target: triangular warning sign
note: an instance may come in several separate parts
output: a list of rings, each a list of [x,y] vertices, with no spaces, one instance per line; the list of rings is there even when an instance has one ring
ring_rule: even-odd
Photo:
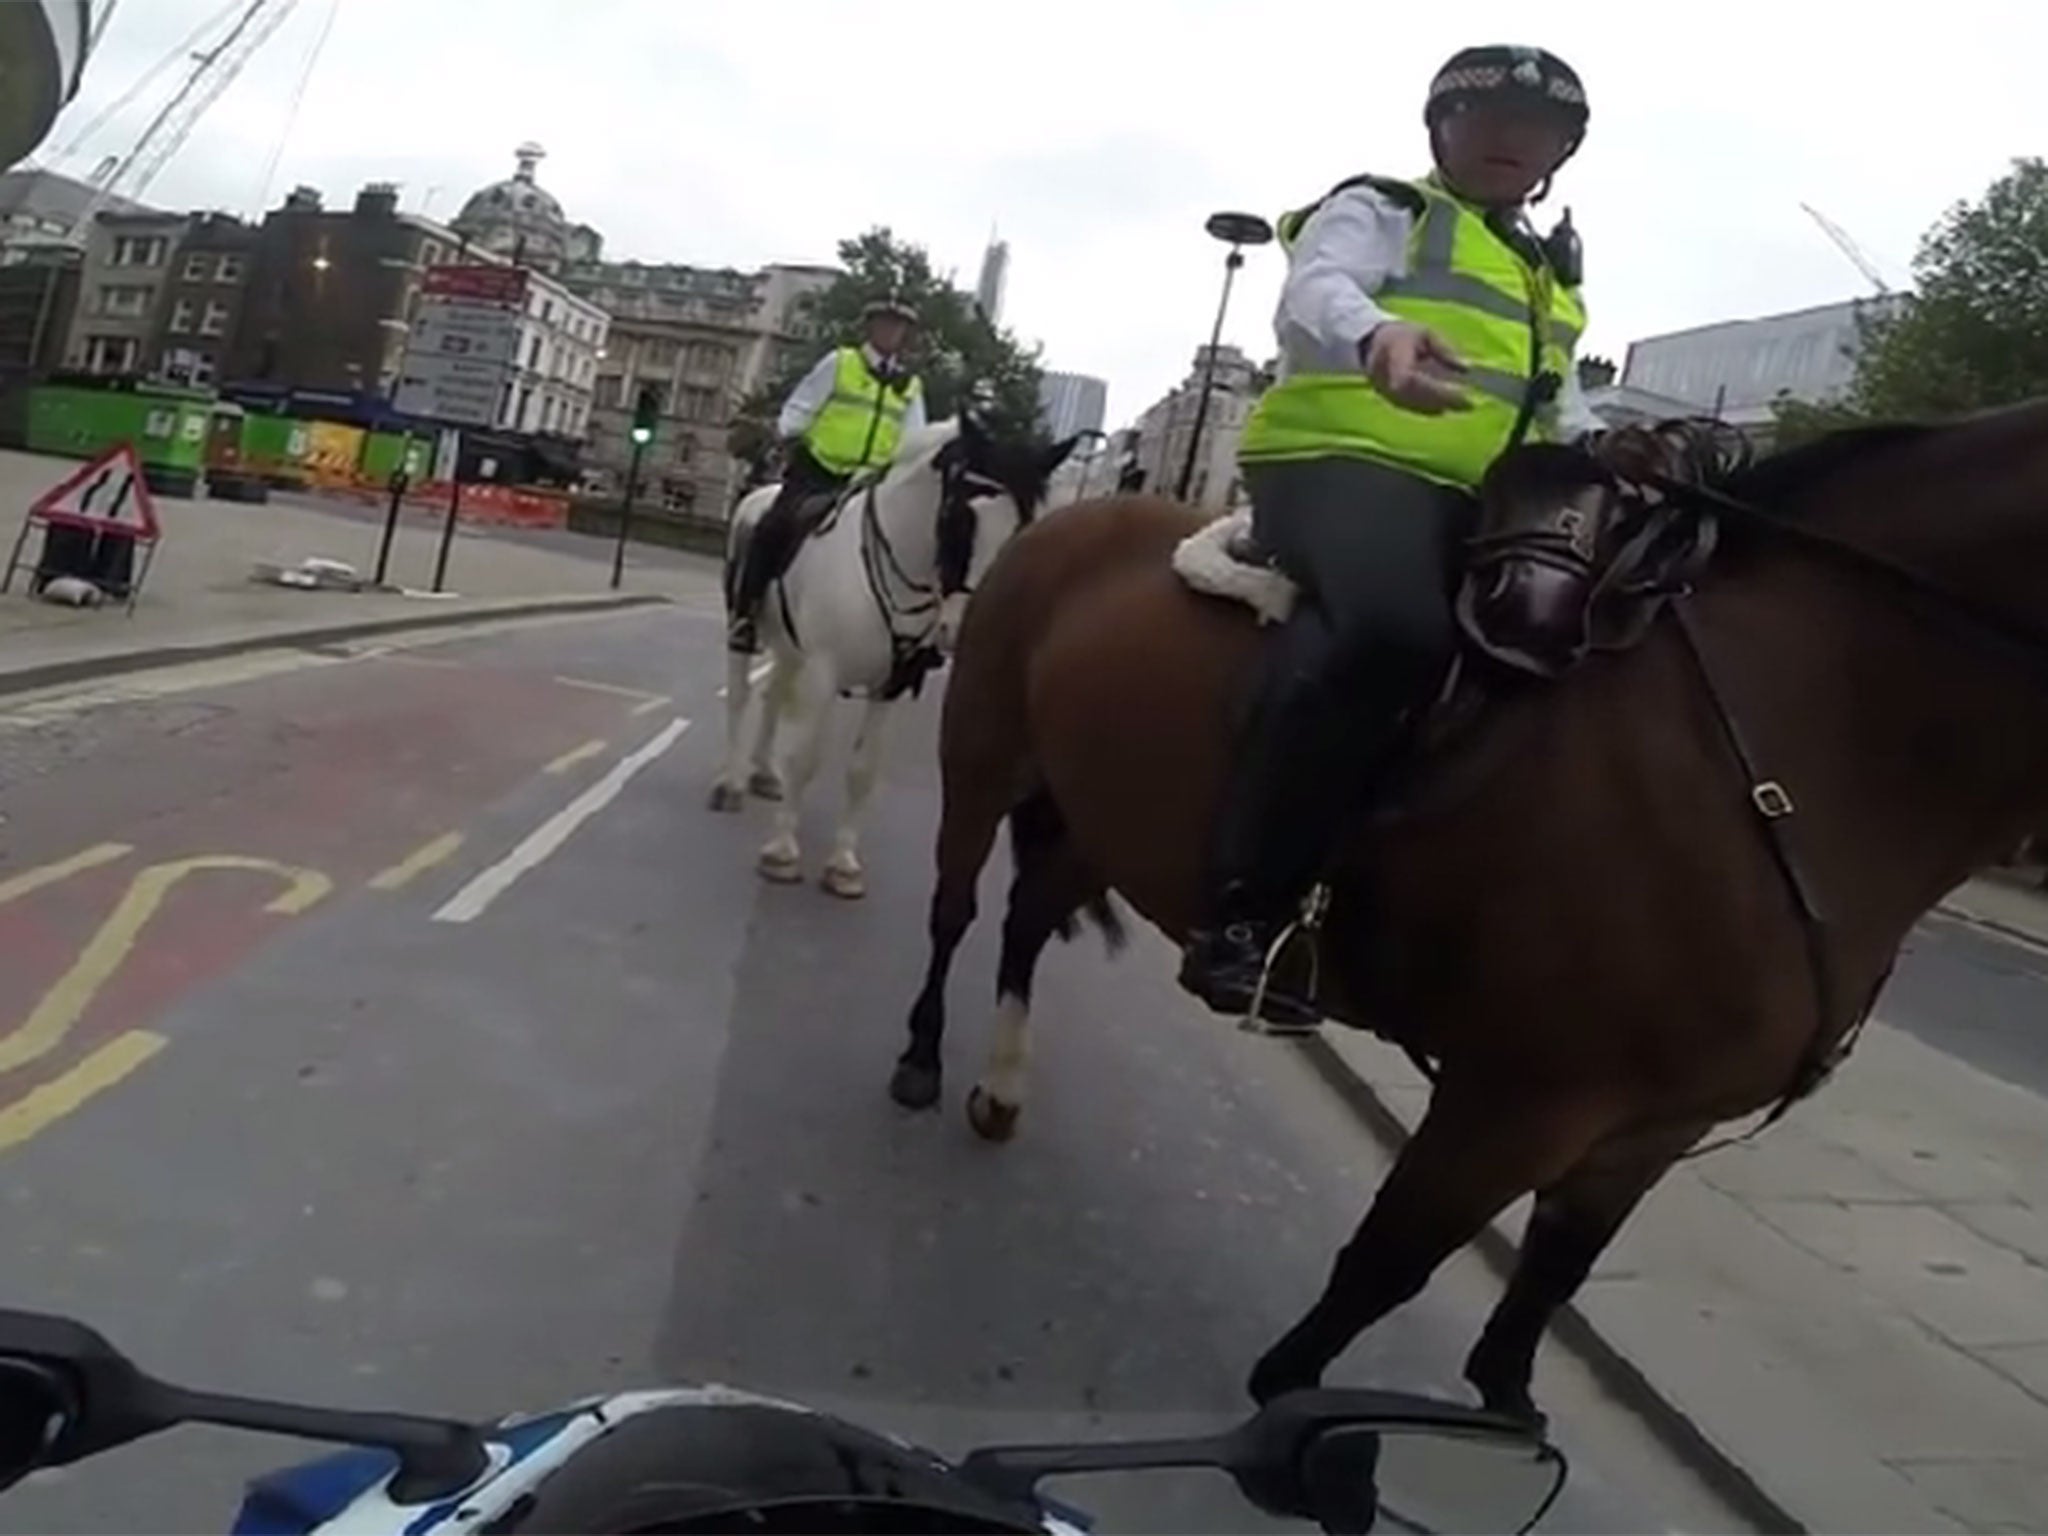
[[[76,470],[41,495],[29,509],[30,518],[125,534],[148,541],[160,537],[160,526],[142,469],[130,444],[124,441]]]

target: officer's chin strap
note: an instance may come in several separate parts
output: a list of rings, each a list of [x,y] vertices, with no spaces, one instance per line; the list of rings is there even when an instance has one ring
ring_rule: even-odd
[[[1268,1037],[1302,1037],[1319,1033],[1321,1021],[1302,1025],[1269,1021],[1262,1016],[1271,978],[1281,959],[1298,939],[1308,941],[1308,983],[1304,995],[1313,1001],[1320,992],[1320,947],[1317,939],[1330,903],[1330,888],[1324,881],[1313,885],[1301,903],[1296,916],[1275,938],[1268,948],[1247,1015],[1238,1023],[1241,1031]]]

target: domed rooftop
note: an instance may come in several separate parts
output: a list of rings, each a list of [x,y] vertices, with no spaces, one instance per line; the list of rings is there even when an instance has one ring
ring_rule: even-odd
[[[551,267],[559,264],[568,250],[570,226],[557,199],[536,184],[535,171],[546,151],[539,145],[528,141],[515,151],[516,169],[510,178],[488,185],[469,197],[449,227],[483,249],[536,266]]]

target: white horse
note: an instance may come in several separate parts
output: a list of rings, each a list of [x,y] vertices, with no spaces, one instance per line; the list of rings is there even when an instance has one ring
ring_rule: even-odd
[[[920,652],[948,653],[969,596],[1003,543],[1036,513],[1050,475],[1079,440],[1070,438],[1043,450],[1000,444],[965,413],[905,438],[888,468],[860,476],[805,541],[761,604],[759,628],[769,661],[728,654],[726,761],[709,799],[714,811],[739,811],[748,791],[778,803],[771,835],[756,864],[764,878],[789,884],[803,877],[798,831],[803,799],[820,762],[826,723],[836,697],[864,700],[847,774],[845,802],[820,883],[834,895],[856,899],[866,892],[858,844],[861,821],[879,772],[893,684],[918,675],[910,659]],[[728,601],[748,537],[780,488],[771,484],[748,493],[733,513],[725,557]],[[747,711],[756,683],[767,681],[754,736],[747,735]]]

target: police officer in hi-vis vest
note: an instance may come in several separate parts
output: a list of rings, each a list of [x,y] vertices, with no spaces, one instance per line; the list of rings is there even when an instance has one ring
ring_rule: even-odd
[[[801,532],[795,521],[796,508],[808,495],[841,488],[861,469],[890,462],[902,436],[925,425],[922,385],[902,359],[919,323],[915,309],[893,298],[869,303],[862,311],[864,338],[861,346],[845,345],[822,357],[787,398],[778,419],[778,435],[788,447],[780,492],[751,533],[734,593],[729,641],[731,649],[750,653],[758,649],[757,616],[764,593],[785,567]]]
[[[1221,1013],[1246,1013],[1275,948],[1319,874],[1322,855],[1358,809],[1455,647],[1452,599],[1460,541],[1473,524],[1475,490],[1492,461],[1519,441],[1573,441],[1600,430],[1575,377],[1574,350],[1583,327],[1578,246],[1567,216],[1548,238],[1536,236],[1526,212],[1580,145],[1589,119],[1585,91],[1571,67],[1541,49],[1495,46],[1461,50],[1434,77],[1423,112],[1436,168],[1416,181],[1360,175],[1279,222],[1289,268],[1276,315],[1281,371],[1250,417],[1239,449],[1258,542],[1302,588],[1305,600],[1274,640],[1214,827],[1203,905],[1184,946],[1181,984]],[[1304,1026],[1320,1016],[1299,968],[1284,955],[1267,979],[1264,1018]]]

